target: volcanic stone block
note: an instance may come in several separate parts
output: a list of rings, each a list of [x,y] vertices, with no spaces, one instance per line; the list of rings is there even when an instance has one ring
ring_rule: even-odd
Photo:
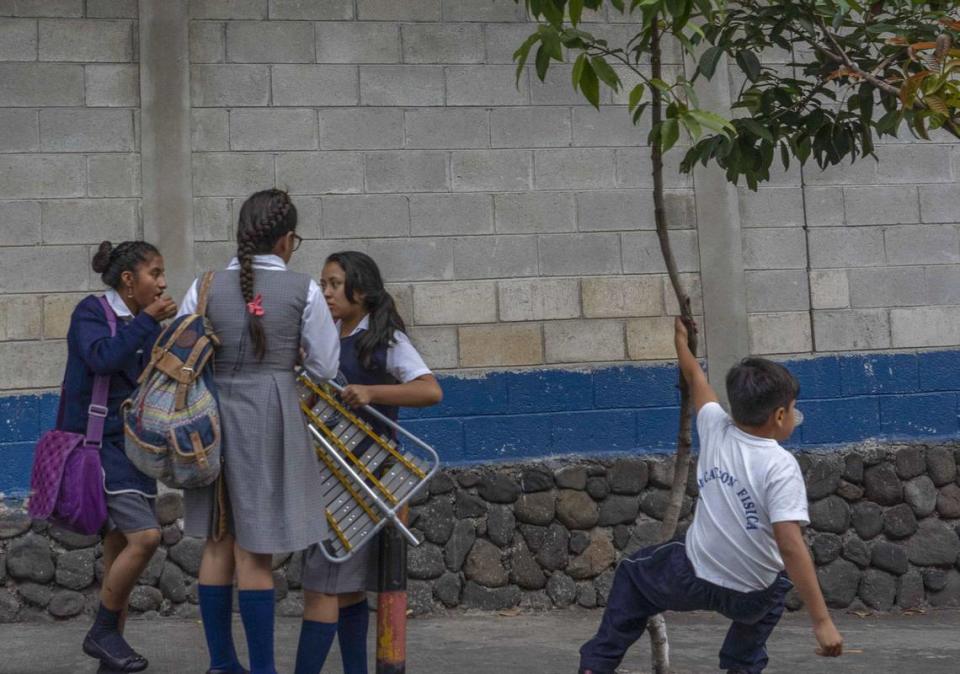
[[[944,447],[929,447],[926,452],[926,463],[927,473],[937,487],[941,487],[950,483],[956,478],[957,472],[957,466],[952,451]]]
[[[875,503],[867,501],[855,504],[852,508],[852,514],[851,518],[852,524],[859,536],[863,539],[868,540],[873,538],[879,534],[883,528],[883,515],[882,508]]]
[[[938,493],[933,481],[927,475],[921,475],[910,480],[904,484],[904,497],[906,501],[913,509],[917,517],[925,517],[931,514],[936,508]]]
[[[907,554],[910,562],[918,566],[951,566],[955,564],[960,553],[960,540],[953,528],[935,519],[931,519],[921,522],[917,531],[906,544]]]
[[[814,529],[840,534],[845,533],[849,527],[851,517],[849,505],[840,496],[833,495],[812,503],[809,507],[809,513],[811,525]]]
[[[838,559],[828,565],[817,570],[817,574],[827,605],[832,608],[846,608],[853,601],[857,594],[861,573],[857,566],[852,563],[842,559]]]
[[[895,577],[878,569],[869,569],[863,575],[858,592],[861,599],[869,606],[877,610],[886,611],[893,607],[897,588],[897,582]]]
[[[459,604],[462,584],[459,574],[447,572],[442,575],[434,584],[433,588],[435,597],[449,608],[453,608]]]
[[[926,465],[925,452],[923,447],[915,446],[902,448],[895,456],[896,472],[901,479],[907,480],[925,473]]]
[[[518,521],[526,523],[545,526],[551,523],[555,515],[556,493],[552,491],[542,491],[540,492],[522,494],[514,506],[514,513]]]
[[[868,468],[864,471],[864,482],[866,498],[882,506],[892,506],[902,502],[903,498],[902,486],[894,468],[890,463],[885,462]]]
[[[558,495],[556,507],[556,516],[558,520],[570,529],[590,529],[597,524],[599,517],[599,510],[597,505],[585,492],[570,490],[561,490]]]
[[[494,588],[506,586],[509,581],[508,574],[501,561],[501,550],[485,539],[477,539],[467,558],[464,568],[465,574],[468,579],[486,587]],[[442,562],[440,571],[442,573]]]
[[[907,554],[902,546],[892,543],[884,541],[879,541],[872,547],[871,562],[873,566],[897,575],[901,575],[907,572],[909,568]]]
[[[912,535],[917,529],[917,523],[916,518],[912,509],[908,504],[901,504],[888,509],[883,516],[883,529],[885,534],[889,537],[895,539],[901,539]]]

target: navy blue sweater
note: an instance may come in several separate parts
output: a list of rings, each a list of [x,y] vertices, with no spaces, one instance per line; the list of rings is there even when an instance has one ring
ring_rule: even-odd
[[[94,377],[98,374],[111,375],[101,459],[105,474],[105,483],[108,491],[136,490],[153,496],[156,492],[156,483],[136,469],[123,452],[123,427],[119,412],[121,404],[135,391],[137,379],[148,361],[153,344],[161,330],[160,323],[143,311],[130,321],[117,318],[117,334],[112,338],[104,310],[96,296],[91,295],[83,299],[73,312],[68,333],[68,355],[64,380],[64,414],[61,426],[63,430],[80,433],[85,433]]]

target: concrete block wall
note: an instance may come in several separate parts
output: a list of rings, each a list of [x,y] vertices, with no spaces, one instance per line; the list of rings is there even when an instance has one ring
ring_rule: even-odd
[[[245,196],[273,184],[290,190],[299,209],[303,243],[293,267],[317,275],[327,254],[345,248],[367,251],[380,263],[415,342],[448,391],[443,406],[406,417],[455,464],[556,454],[650,451],[668,447],[676,425],[672,332],[676,303],[664,273],[654,229],[647,127],[630,126],[623,95],[606,92],[599,113],[570,89],[570,64],[555,65],[545,84],[527,71],[515,86],[512,53],[534,26],[511,0],[192,0],[189,5],[190,154],[193,250],[197,271],[222,267],[234,252],[235,219]],[[935,373],[940,366],[952,373],[960,325],[959,150],[948,142],[912,143],[903,139],[878,147],[879,165],[869,159],[824,171],[793,166],[756,191],[738,192],[749,350],[789,361],[799,370],[810,415],[797,443],[828,445],[869,438],[957,436],[956,382]],[[23,491],[34,440],[52,424],[69,315],[78,298],[101,287],[88,265],[97,242],[144,235],[144,223],[140,178],[140,71],[136,1],[60,0],[53,2],[0,2],[0,369],[0,491]],[[680,152],[668,153],[666,199],[677,260],[698,316],[704,315],[700,271],[712,262],[710,246],[698,237],[698,219],[717,201],[708,188],[677,172]],[[587,29],[623,44],[635,28],[614,12],[590,15]],[[842,384],[859,372],[895,372],[911,383],[864,390]],[[670,47],[667,68],[683,68],[679,51]],[[785,55],[770,55],[769,65],[785,69]]]
[[[221,265],[233,253],[234,224],[241,201],[252,190],[274,183],[289,190],[299,208],[306,241],[294,260],[296,268],[317,275],[328,253],[349,247],[373,254],[405,306],[411,335],[436,368],[490,368],[670,358],[669,294],[654,231],[645,130],[633,127],[622,104],[596,111],[569,90],[569,66],[544,84],[524,72],[517,88],[511,54],[533,27],[513,2],[347,2],[316,4],[275,2],[232,3],[194,2],[190,25],[196,254],[198,269]],[[671,180],[670,211],[676,215],[679,261],[694,283],[699,264],[693,190],[687,180]],[[597,22],[590,28],[621,34],[625,27]]]
[[[876,148],[877,161],[869,158],[820,170],[814,162],[784,171],[778,163],[774,178],[756,192],[740,189],[740,206],[752,352],[769,354],[818,353],[956,346],[960,323],[960,188],[960,149],[947,134],[935,135],[933,142],[915,142],[905,130],[900,138],[880,140]],[[764,63],[773,68],[788,69],[788,53],[770,54]],[[745,78],[735,66],[731,66],[731,85],[738,90]]]
[[[89,267],[95,246],[103,239],[117,241],[140,236],[139,77],[137,46],[137,2],[65,1],[0,3],[0,365],[5,373],[0,384],[2,393],[59,386],[65,355],[65,337],[70,311],[83,294],[102,285]],[[1,434],[0,441],[9,442],[13,436]]]

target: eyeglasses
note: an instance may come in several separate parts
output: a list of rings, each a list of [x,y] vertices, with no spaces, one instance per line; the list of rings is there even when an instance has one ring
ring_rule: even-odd
[[[800,426],[804,420],[804,416],[802,412],[798,409],[794,407],[793,413],[795,426]]]
[[[292,233],[294,240],[294,245],[292,250],[297,251],[301,245],[304,239],[299,235],[294,232]]]

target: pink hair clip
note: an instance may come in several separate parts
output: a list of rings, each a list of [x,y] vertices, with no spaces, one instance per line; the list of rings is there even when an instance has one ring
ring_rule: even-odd
[[[252,316],[262,317],[264,314],[264,310],[262,306],[262,294],[257,294],[254,299],[246,304],[247,310]]]

